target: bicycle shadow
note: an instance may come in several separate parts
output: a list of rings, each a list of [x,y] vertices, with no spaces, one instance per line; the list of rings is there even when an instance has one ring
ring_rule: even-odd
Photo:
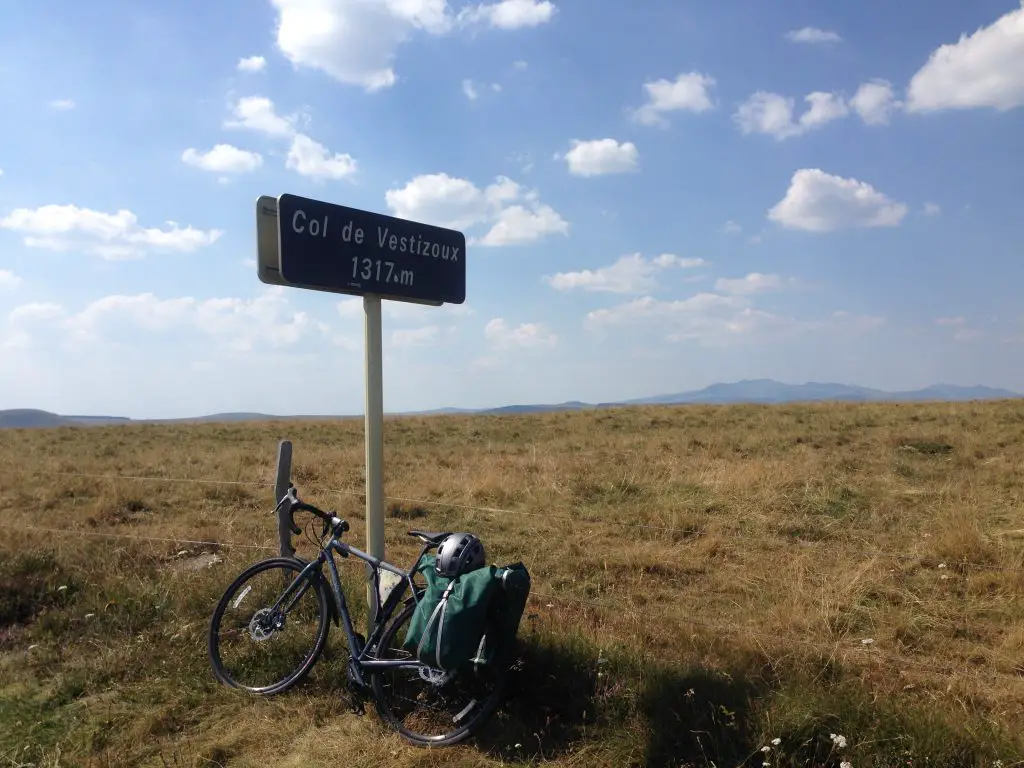
[[[551,638],[519,637],[519,652],[511,673],[504,699],[499,709],[474,738],[476,748],[495,758],[520,762],[556,758],[568,751],[585,736],[587,728],[596,725],[598,703],[600,695],[597,659],[583,649],[556,642]]]
[[[520,638],[519,656],[503,705],[474,740],[477,749],[494,758],[526,764],[558,759],[589,745],[617,753],[609,756],[616,763],[654,768],[685,765],[746,765],[758,748],[753,742],[750,703],[758,694],[758,687],[741,675],[689,669],[657,669],[618,665],[578,642],[531,634]]]
[[[700,670],[682,670],[651,674],[639,702],[639,707],[646,722],[648,735],[643,766],[647,768],[687,765],[715,765],[722,766],[761,765],[762,759],[754,740],[750,706],[759,693],[758,686],[741,676]],[[756,762],[748,762],[756,752]]]

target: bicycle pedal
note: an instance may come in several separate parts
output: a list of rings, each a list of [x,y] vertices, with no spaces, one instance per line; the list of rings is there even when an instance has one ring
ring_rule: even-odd
[[[350,694],[349,709],[350,712],[359,716],[365,715],[365,711],[364,698],[367,693],[358,684],[353,681],[349,681],[348,689]]]

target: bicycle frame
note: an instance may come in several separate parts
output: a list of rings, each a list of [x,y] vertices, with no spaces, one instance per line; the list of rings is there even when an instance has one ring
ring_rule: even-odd
[[[383,660],[367,658],[368,649],[372,647],[384,631],[387,623],[408,588],[412,587],[412,599],[417,602],[415,583],[412,578],[424,555],[434,544],[427,542],[422,548],[411,569],[407,571],[388,562],[377,558],[338,539],[338,533],[334,533],[329,541],[314,560],[308,563],[279,597],[272,609],[276,611],[296,590],[298,586],[303,585],[295,596],[298,600],[315,578],[319,578],[321,565],[325,563],[329,566],[330,584],[335,610],[334,623],[340,623],[345,633],[350,651],[353,671],[359,678],[359,684],[365,684],[360,671],[367,668],[423,668],[428,666],[414,658],[409,660]],[[333,556],[335,550],[343,557],[352,555],[368,564],[371,569],[373,588],[373,599],[370,607],[373,618],[372,630],[364,645],[360,644],[354,630],[337,564]],[[400,576],[403,580],[392,589],[384,603],[380,604],[379,593],[380,573],[382,569]]]

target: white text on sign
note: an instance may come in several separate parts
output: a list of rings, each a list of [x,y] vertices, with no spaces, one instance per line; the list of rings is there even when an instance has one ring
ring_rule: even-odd
[[[386,248],[394,252],[409,253],[437,258],[447,261],[458,261],[460,247],[433,242],[421,235],[409,236],[402,236],[391,233],[388,227],[378,227],[378,246],[382,249]],[[303,210],[299,209],[292,216],[292,230],[298,234],[307,234],[312,237],[327,238],[329,217],[309,219]],[[355,226],[354,221],[350,220],[342,228],[341,239],[345,242],[354,242],[362,246],[365,236],[363,229]]]

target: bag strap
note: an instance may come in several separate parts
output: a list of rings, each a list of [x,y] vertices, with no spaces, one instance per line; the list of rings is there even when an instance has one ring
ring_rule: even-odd
[[[421,656],[424,644],[427,640],[429,636],[431,625],[437,620],[439,624],[435,655],[438,662],[438,668],[442,668],[440,660],[441,637],[443,617],[448,598],[456,583],[457,579],[449,582],[444,591],[441,598],[431,614],[421,636],[421,639],[417,647],[417,656]]]

